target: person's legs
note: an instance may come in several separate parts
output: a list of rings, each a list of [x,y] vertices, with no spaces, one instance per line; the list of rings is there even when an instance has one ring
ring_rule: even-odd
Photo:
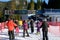
[[[35,32],[34,31],[34,27],[32,25],[31,29],[31,33]]]
[[[46,40],[48,40],[48,32],[46,30],[45,34]]]
[[[33,33],[32,28],[31,26],[31,33]]]
[[[25,37],[25,29],[23,29],[23,37]]]
[[[36,34],[38,35],[39,33],[38,27],[37,30]]]
[[[32,30],[33,30],[34,33],[34,26]]]
[[[10,40],[12,40],[11,31],[8,31],[9,39]]]
[[[11,34],[12,34],[12,40],[16,39],[15,38],[14,33],[14,29]]]
[[[39,35],[40,31],[40,30],[41,29],[37,28],[37,32]]]
[[[29,34],[27,30],[26,31],[28,37],[29,35]]]
[[[43,40],[45,40],[45,32],[43,30]]]

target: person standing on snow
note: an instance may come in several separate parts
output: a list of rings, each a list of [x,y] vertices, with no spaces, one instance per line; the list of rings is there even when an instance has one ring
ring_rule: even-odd
[[[14,40],[15,39],[14,32],[14,28],[17,27],[17,23],[16,25],[13,20],[10,18],[8,18],[8,20],[7,24],[8,30],[9,40]]]
[[[19,35],[19,27],[18,20],[13,21],[17,24],[16,30],[15,28],[16,35]]]
[[[26,32],[28,37],[29,37],[28,30],[28,24],[26,20],[24,20],[23,23],[23,37],[25,37],[25,32]]]
[[[35,32],[34,31],[34,22],[32,18],[30,22],[31,29],[31,33]]]
[[[38,20],[36,24],[37,30],[37,34],[41,33],[40,32],[40,28],[41,24],[39,20]]]
[[[42,28],[43,36],[43,40],[46,40],[44,39],[48,40],[48,28],[49,26],[47,22],[47,19],[44,19],[40,28]]]

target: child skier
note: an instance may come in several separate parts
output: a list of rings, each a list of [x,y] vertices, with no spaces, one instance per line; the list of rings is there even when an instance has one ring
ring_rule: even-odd
[[[15,30],[17,36],[18,34],[19,36],[19,27],[16,27],[16,32]]]
[[[41,24],[39,20],[38,20],[36,24],[37,30],[37,34],[41,33],[40,32],[40,28]]]
[[[15,22],[17,25],[15,33],[16,31],[16,35],[19,35],[19,29],[18,25],[19,27],[18,20],[15,20]]]
[[[23,23],[23,37],[25,37],[25,32],[26,32],[28,37],[29,37],[28,30],[28,24],[26,20],[24,20]]]

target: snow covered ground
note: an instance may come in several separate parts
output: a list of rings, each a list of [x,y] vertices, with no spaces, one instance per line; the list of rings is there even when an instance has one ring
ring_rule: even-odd
[[[18,30],[20,31],[18,36],[17,34],[16,36],[16,32],[15,35],[15,40],[42,40],[42,32],[40,28],[40,34],[37,35],[36,33],[36,29],[35,27],[34,32],[32,35],[29,28],[29,31],[28,29],[30,37],[24,37],[26,38],[22,37],[23,35],[23,30],[22,29]],[[2,33],[0,33],[0,40],[9,40],[8,31],[7,29],[4,29]],[[56,35],[49,32],[48,31],[48,36],[49,40],[60,40],[60,36],[56,36]]]

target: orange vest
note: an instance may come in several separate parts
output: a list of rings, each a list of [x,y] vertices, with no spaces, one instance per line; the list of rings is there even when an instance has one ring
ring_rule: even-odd
[[[9,20],[7,23],[8,30],[10,31],[14,30],[14,27],[17,26],[13,21],[14,20]]]

